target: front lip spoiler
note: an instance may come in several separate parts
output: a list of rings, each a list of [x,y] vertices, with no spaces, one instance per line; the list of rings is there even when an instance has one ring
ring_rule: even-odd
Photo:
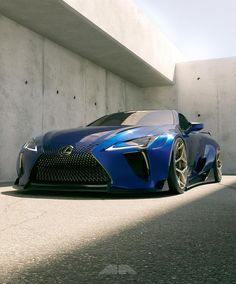
[[[49,184],[35,183],[29,182],[26,186],[16,185],[12,186],[17,190],[26,191],[24,192],[30,191],[34,191],[57,192],[78,192],[99,193],[121,194],[142,194],[155,193],[158,191],[163,191],[161,190],[154,189],[136,188],[131,189],[125,188],[113,187],[109,184],[97,185],[93,185],[71,184]]]
[[[23,186],[23,190],[34,190],[53,191],[64,191],[68,192],[69,191],[80,192],[84,191],[85,192],[109,192],[110,186],[109,184],[95,185],[74,184],[61,184],[57,183],[53,184],[48,183],[48,184],[39,183],[35,183],[29,182],[24,188]]]

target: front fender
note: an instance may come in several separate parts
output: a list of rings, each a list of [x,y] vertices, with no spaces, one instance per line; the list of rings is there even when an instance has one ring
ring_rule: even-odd
[[[161,139],[158,142],[162,141],[162,143],[158,145],[156,143],[152,145],[152,147],[147,150],[148,155],[150,164],[151,172],[151,177],[155,182],[155,184],[157,184],[161,181],[163,181],[167,179],[169,174],[169,169],[171,161],[172,154],[174,143],[176,139],[179,135],[172,134],[169,134],[161,136],[157,139]]]

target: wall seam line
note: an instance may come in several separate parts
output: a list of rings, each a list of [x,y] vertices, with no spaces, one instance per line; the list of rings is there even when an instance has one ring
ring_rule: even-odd
[[[45,63],[45,40],[46,39],[42,38],[42,133],[44,133],[44,101],[45,85],[45,69],[44,71],[45,67],[44,65]]]

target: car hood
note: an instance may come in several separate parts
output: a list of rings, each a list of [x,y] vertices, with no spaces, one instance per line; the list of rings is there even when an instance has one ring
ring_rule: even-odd
[[[57,131],[52,131],[45,134],[43,138],[43,147],[58,148],[67,145],[71,145],[75,147],[79,144],[94,144],[98,145],[105,141],[111,141],[111,143],[133,139],[150,135],[158,135],[172,131],[175,129],[175,125],[163,125],[159,126],[93,126],[83,127],[65,130]]]

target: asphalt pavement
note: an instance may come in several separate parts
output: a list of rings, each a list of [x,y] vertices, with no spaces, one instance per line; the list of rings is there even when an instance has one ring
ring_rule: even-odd
[[[211,184],[195,187],[183,194],[174,196],[164,193],[144,195],[118,195],[46,192],[36,192],[22,193],[9,186],[0,186],[0,283],[20,284],[25,283],[35,284],[86,283],[189,283],[212,283],[231,284],[236,283],[236,176],[224,176],[221,184]]]

